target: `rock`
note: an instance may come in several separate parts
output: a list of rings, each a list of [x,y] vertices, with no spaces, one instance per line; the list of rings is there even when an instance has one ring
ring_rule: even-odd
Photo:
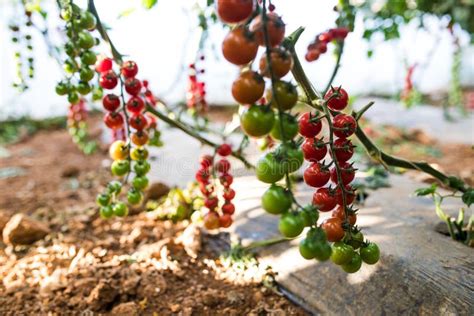
[[[170,190],[169,186],[163,183],[159,182],[154,182],[148,187],[145,200],[157,200],[166,195],[167,195]]]
[[[3,239],[6,244],[21,245],[26,245],[34,243],[36,241],[41,239],[50,233],[50,229],[42,223],[32,219],[27,216],[23,214],[16,214],[7,222],[3,230]]]
[[[111,312],[112,315],[123,316],[135,316],[139,315],[140,308],[139,307],[135,302],[125,302],[127,303],[122,303],[114,307]]]
[[[219,304],[220,300],[219,294],[218,291],[210,289],[210,290],[207,291],[203,293],[202,297],[202,301],[205,305],[209,307],[213,307]]]
[[[7,212],[3,210],[0,210],[0,232],[2,232],[4,227],[5,227],[6,223],[9,221],[10,217],[11,216],[7,215]]]
[[[186,252],[189,256],[193,258],[197,258],[197,256],[202,246],[202,237],[201,230],[197,225],[190,224],[183,232],[175,241],[178,244],[182,244]]]
[[[143,274],[141,280],[140,284],[137,288],[137,298],[142,299],[146,298],[150,299],[161,294],[165,293],[167,289],[167,282],[165,278],[155,270],[151,270],[153,271],[148,271]]]
[[[87,301],[88,304],[91,309],[96,311],[105,308],[109,304],[114,301],[119,292],[114,288],[107,282],[103,280],[101,280],[88,296]]]
[[[79,176],[80,170],[78,167],[74,166],[65,166],[61,172],[61,176],[65,178],[70,178]]]

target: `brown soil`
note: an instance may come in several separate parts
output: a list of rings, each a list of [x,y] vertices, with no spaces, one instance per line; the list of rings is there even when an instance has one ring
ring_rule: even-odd
[[[95,195],[107,181],[109,176],[104,161],[107,155],[103,152],[88,156],[83,155],[72,143],[67,131],[44,131],[7,148],[11,157],[1,158],[1,168],[22,168],[24,174],[0,179],[0,213],[25,213],[47,224],[52,231],[47,237],[31,246],[10,246],[0,243],[0,315],[11,315],[82,314],[86,311],[104,314],[133,315],[165,315],[170,314],[193,315],[232,315],[253,314],[304,315],[305,311],[295,306],[269,286],[273,284],[271,271],[254,263],[253,269],[243,270],[219,259],[215,250],[216,236],[210,236],[193,226],[188,226],[159,221],[143,213],[122,219],[104,220],[98,217],[94,203]]]

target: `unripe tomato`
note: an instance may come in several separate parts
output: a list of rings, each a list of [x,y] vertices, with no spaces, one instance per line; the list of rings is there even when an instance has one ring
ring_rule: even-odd
[[[270,58],[272,67],[272,71],[274,76],[279,79],[283,77],[288,74],[291,69],[293,65],[293,60],[290,53],[286,50],[281,48],[276,48],[271,51]],[[267,55],[265,52],[260,59],[259,68],[261,74],[266,77],[270,78],[270,74],[267,65]]]
[[[111,145],[109,149],[109,154],[111,158],[115,161],[116,160],[124,160],[128,157],[129,153],[129,147],[125,142],[121,140],[118,140],[111,144]]]
[[[125,203],[121,202],[117,202],[112,206],[114,215],[119,217],[123,217],[128,215],[128,208]]]
[[[127,61],[122,64],[121,71],[122,75],[127,78],[131,78],[135,77],[138,72],[138,68],[137,64],[133,61]]]
[[[231,63],[237,65],[243,65],[247,64],[253,60],[256,56],[258,49],[258,45],[253,36],[245,27],[239,27],[232,30],[225,38],[222,44],[222,52],[225,59]]]
[[[85,31],[82,31],[78,33],[77,40],[77,44],[80,48],[84,49],[88,49],[92,48],[95,44],[95,40],[94,38],[89,32]]]
[[[291,109],[296,103],[298,99],[298,95],[297,90],[295,86],[289,82],[280,80],[275,83],[273,89],[270,89],[267,90],[266,98],[271,104],[273,108],[278,109],[278,106],[280,106],[281,110],[286,111]],[[274,100],[273,95],[273,90],[274,88],[276,95],[276,101]]]
[[[359,232],[351,234],[351,238],[347,237],[348,240],[345,242],[349,245],[354,249],[358,249],[359,248],[363,245],[364,241],[364,237],[362,233],[359,230]]]
[[[150,170],[151,168],[150,164],[146,161],[144,160],[140,160],[142,161],[136,161],[138,162],[134,163],[134,170],[137,175],[140,176],[146,175]]]
[[[262,208],[266,211],[271,214],[281,214],[287,212],[290,208],[292,204],[292,200],[291,193],[280,186],[273,184],[265,192],[262,196]]]
[[[357,125],[357,123],[353,116],[342,114],[342,113],[337,115],[333,118],[333,125],[336,129],[334,131],[334,135],[335,135],[340,138],[345,138],[351,136],[355,132]]]
[[[344,236],[344,231],[342,227],[342,221],[338,218],[327,218],[321,225],[321,227],[326,233],[328,241],[335,242],[340,241]]]
[[[138,146],[143,146],[147,144],[149,139],[147,132],[143,131],[138,131],[136,132],[131,134],[131,139],[132,143]]]
[[[251,105],[248,109],[246,109],[241,113],[240,118],[241,127],[246,134],[252,137],[262,137],[266,135],[271,131],[275,121],[275,116],[273,110],[267,107],[255,105]]]
[[[210,230],[219,228],[220,227],[220,223],[219,216],[216,212],[210,211],[204,217],[204,226],[208,229]]]
[[[316,241],[311,239],[305,238],[304,240],[303,238],[299,244],[299,251],[302,257],[308,260],[313,259],[315,258],[317,250],[316,251],[316,246],[317,242]]]
[[[290,238],[298,237],[296,236],[300,235],[304,228],[305,227],[303,218],[297,213],[289,212],[281,216],[279,223],[279,229],[280,233],[285,237]]]
[[[82,11],[81,14],[79,22],[79,26],[90,31],[94,30],[96,26],[96,19],[94,15],[88,11]]]
[[[269,39],[269,43],[271,47],[277,46],[281,44],[284,38],[285,32],[285,25],[281,18],[277,14],[273,12],[269,12],[267,15],[268,22],[267,25],[267,31]],[[250,25],[250,31],[254,32],[258,43],[261,46],[265,46],[264,27],[262,21],[262,17],[263,16],[259,15],[253,19]]]
[[[353,248],[349,245],[346,244],[342,242],[335,242],[332,248],[332,249],[331,261],[338,265],[343,265],[349,263],[352,259],[355,253]]]
[[[380,252],[379,248],[376,244],[371,242],[366,245],[361,247],[360,252],[361,257],[364,262],[368,264],[374,264],[378,262],[380,258]]]
[[[287,113],[282,113],[281,116],[283,125],[280,122],[280,115],[275,115],[275,122],[271,131],[270,130],[270,135],[273,139],[278,140],[283,140],[281,128],[283,126],[283,134],[285,140],[290,140],[294,138],[298,133],[298,123],[295,117]]]
[[[314,193],[312,202],[314,206],[316,206],[319,210],[323,212],[327,212],[331,210],[336,206],[336,202],[335,193],[331,191],[327,188],[320,188]]]
[[[55,90],[57,94],[61,96],[67,94],[69,92],[70,88],[70,87],[68,83],[64,81],[60,81],[56,86]]]
[[[321,139],[313,138],[307,138],[302,145],[302,149],[304,156],[305,159],[312,162],[317,162],[321,160],[326,156],[327,152],[327,147],[322,138]]]
[[[329,100],[327,102],[327,106],[331,109],[336,111],[340,111],[344,109],[348,104],[348,100],[349,98],[347,92],[342,88],[337,88],[331,87],[329,91],[327,92],[325,96],[325,100]]]
[[[123,176],[129,172],[130,170],[130,164],[128,160],[116,160],[112,163],[111,168],[112,174],[116,176]]]
[[[149,182],[148,178],[144,176],[136,176],[132,181],[132,186],[136,189],[140,191],[144,190],[147,186],[148,186]]]
[[[81,81],[80,81],[77,86],[76,88],[77,92],[78,92],[82,95],[86,95],[90,92],[92,88],[91,87],[87,82]]]
[[[318,162],[314,163],[313,163],[305,170],[304,175],[304,180],[307,185],[314,187],[322,187],[322,186],[326,185],[329,180],[330,176],[330,173],[327,167]]]
[[[146,160],[148,157],[149,153],[147,149],[142,147],[137,147],[133,148],[130,154],[131,159],[137,161]]]
[[[96,55],[94,52],[90,51],[84,51],[81,55],[81,62],[86,65],[93,65],[96,63],[97,59]]]
[[[117,181],[113,180],[115,181],[110,181],[107,186],[107,190],[108,194],[114,194],[116,195],[120,194],[122,187],[122,183],[119,181]]]
[[[315,246],[314,252],[315,256],[315,260],[316,259],[319,261],[327,261],[330,257],[332,253],[332,247],[326,242],[319,241]]]
[[[106,206],[110,204],[111,196],[108,194],[99,194],[96,199],[96,201],[97,205],[102,206]]]
[[[257,73],[253,71],[243,71],[239,76],[232,84],[232,94],[235,100],[241,104],[252,104],[259,100],[263,96],[265,88],[265,82],[261,76]]]
[[[100,215],[103,219],[107,219],[112,217],[114,214],[114,212],[112,206],[108,205],[100,208]]]
[[[298,122],[299,126],[299,133],[303,136],[307,138],[312,138],[316,136],[320,133],[322,129],[322,125],[321,120],[314,121],[312,120],[316,118],[311,112],[306,112],[300,117]]]
[[[142,200],[143,196],[140,191],[137,190],[133,188],[132,188],[128,191],[127,195],[127,199],[128,203],[132,205],[136,205],[140,203]]]
[[[342,269],[347,273],[354,273],[360,270],[362,264],[362,260],[360,255],[357,253],[355,253],[350,262],[346,264],[342,265]]]
[[[217,15],[223,22],[231,24],[236,23],[242,22],[248,19],[252,13],[254,9],[254,0],[216,0],[217,8]]]
[[[88,68],[81,68],[79,76],[82,81],[88,82],[93,79],[95,74],[93,70]]]
[[[285,171],[282,165],[281,161],[278,161],[274,153],[268,153],[259,159],[256,165],[256,174],[258,179],[263,182],[268,183],[274,183],[282,179],[285,175]]]

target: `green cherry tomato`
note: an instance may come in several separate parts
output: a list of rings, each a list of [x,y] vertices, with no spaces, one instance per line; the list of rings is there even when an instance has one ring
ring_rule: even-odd
[[[374,264],[378,262],[380,257],[380,252],[379,248],[377,244],[370,242],[372,243],[368,243],[368,245],[364,246],[361,247],[360,251],[360,255],[363,261],[368,264]]]
[[[96,27],[96,19],[93,14],[88,11],[83,11],[82,13],[81,11],[81,16],[79,21],[79,25],[83,28],[85,29],[92,30]]]
[[[64,62],[63,68],[66,73],[71,74],[75,73],[77,69],[77,67],[74,61],[69,59]]]
[[[282,179],[285,175],[285,171],[282,166],[281,161],[277,160],[277,159],[274,153],[268,153],[259,159],[256,165],[256,175],[259,180],[265,183],[274,183]]]
[[[80,79],[85,82],[91,81],[94,76],[94,74],[95,74],[93,70],[88,68],[82,68],[80,71]]]
[[[130,164],[128,160],[117,160],[113,162],[111,166],[111,171],[113,175],[118,176],[123,176],[126,174],[130,171]]]
[[[96,55],[94,52],[90,51],[84,51],[81,55],[81,62],[86,65],[93,65],[96,63],[97,59]]]
[[[299,169],[302,165],[304,160],[304,156],[302,151],[296,146],[290,144],[282,145],[278,146],[275,152],[278,157],[281,161],[281,165],[284,172],[288,172],[290,173],[294,172]]]
[[[85,31],[82,31],[78,33],[78,37],[77,42],[78,46],[82,48],[83,49],[88,49],[92,48],[95,44],[95,40],[94,38],[89,32]]]
[[[138,190],[142,190],[146,188],[148,185],[149,181],[147,177],[143,176],[138,176],[134,178],[132,182],[133,187]]]
[[[304,228],[304,221],[302,217],[298,214],[296,213],[290,212],[285,214],[280,218],[279,225],[279,229],[280,233],[285,237],[290,238],[298,237],[296,236],[300,235]]]
[[[307,236],[307,238],[310,238],[321,242],[325,242],[327,241],[327,237],[325,232],[322,228],[318,227],[314,228],[312,228],[308,231]]]
[[[111,198],[109,194],[99,194],[96,199],[97,204],[100,206],[108,206],[110,203]]]
[[[361,247],[363,243],[364,239],[364,237],[363,235],[360,231],[352,235],[352,239],[348,240],[346,243],[353,247],[353,249],[357,249]]]
[[[102,88],[95,88],[93,91],[92,95],[92,99],[95,101],[101,100],[103,96],[103,92]],[[83,80],[82,77],[81,80]]]
[[[107,187],[107,191],[111,194],[116,194],[116,195],[120,194],[121,190],[122,190],[122,186],[121,182],[117,181],[112,181],[108,183]]]
[[[56,86],[55,90],[57,94],[63,96],[61,95],[66,95],[69,91],[69,86],[67,82],[60,81]]]
[[[264,210],[271,214],[281,214],[287,212],[291,206],[292,200],[291,193],[280,186],[273,184],[266,191],[262,196],[262,206]]]
[[[275,118],[273,110],[264,106],[252,105],[247,109],[246,109],[241,113],[240,118],[241,127],[245,133],[249,136],[254,137],[262,137],[266,135],[271,131],[274,124]]]
[[[305,238],[299,243],[299,250],[302,257],[309,260],[310,259],[314,259],[316,256],[317,248],[316,250],[317,241],[311,239]]]
[[[112,207],[113,206],[108,205],[106,206],[101,207],[99,212],[101,217],[104,219],[106,219],[110,218],[114,215],[114,211]]]
[[[275,89],[278,103],[283,111],[290,110],[296,103],[298,99],[298,95],[296,87],[291,83],[279,80],[275,83],[274,88]],[[278,110],[278,106],[275,101],[274,103],[272,90],[268,89],[266,94],[267,100],[271,102],[272,107]]]
[[[138,204],[140,203],[142,199],[142,195],[141,192],[132,188],[132,189],[129,190],[127,194],[127,200],[129,204],[134,205]]]
[[[77,92],[73,91],[71,91],[70,93],[69,91],[68,98],[68,102],[71,104],[77,104],[79,101],[79,96]]]
[[[331,261],[338,265],[343,265],[349,263],[355,254],[354,250],[351,246],[346,244],[342,242],[335,242],[333,245],[332,250]]]
[[[78,52],[78,51],[71,42],[69,42],[65,44],[64,49],[65,52],[68,56],[73,57],[77,56]]]
[[[298,122],[296,118],[291,115],[287,113],[282,113],[283,131],[284,129],[285,140],[290,140],[294,138],[298,133],[299,128],[298,127]],[[272,138],[278,140],[282,140],[281,126],[280,121],[280,116],[276,114],[275,118],[275,122],[271,130],[270,134]]]
[[[315,244],[314,249],[315,258],[319,261],[326,261],[331,257],[332,253],[332,249],[328,242],[324,241],[319,241]]]
[[[149,153],[147,149],[146,148],[136,147],[134,148],[133,148],[130,154],[131,159],[136,161],[145,160],[148,158]]]
[[[150,170],[151,167],[149,163],[148,162],[143,160],[144,161],[137,161],[134,165],[134,170],[137,175],[140,176],[146,175]]]
[[[314,206],[310,204],[306,206],[301,210],[301,215],[303,218],[305,222],[305,226],[311,226],[317,223],[317,222],[319,218],[319,212],[315,206],[314,208]]]
[[[128,215],[128,208],[125,203],[121,202],[117,202],[112,206],[113,210],[113,214],[119,217],[123,217],[127,215]]]
[[[351,260],[347,263],[342,265],[342,269],[347,273],[354,273],[358,271],[361,268],[362,262],[361,256],[357,253],[354,253],[354,254]]]
[[[92,88],[91,87],[87,82],[82,81],[80,82],[79,82],[76,88],[78,92],[82,95],[86,95],[90,92]]]

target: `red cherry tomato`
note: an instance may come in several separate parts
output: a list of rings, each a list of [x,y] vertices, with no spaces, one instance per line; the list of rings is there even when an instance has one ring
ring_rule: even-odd
[[[95,67],[96,71],[100,73],[106,72],[112,69],[113,64],[113,60],[111,58],[103,57],[102,58],[98,58]]]
[[[108,128],[116,130],[122,128],[124,124],[124,119],[122,115],[122,114],[114,112],[108,112],[104,117],[104,122]]]
[[[230,155],[232,152],[232,147],[228,144],[223,144],[217,148],[217,153],[220,155],[225,157],[226,156]]]
[[[226,228],[230,227],[233,221],[230,214],[224,214],[219,217],[219,223],[220,227],[225,228]]]
[[[116,87],[118,82],[118,80],[117,76],[113,70],[108,70],[108,71],[101,73],[101,75],[99,81],[100,86],[105,89],[112,89]]]
[[[331,216],[337,218],[338,218],[343,222],[345,219],[345,214],[342,206],[340,205],[339,205],[332,211]],[[348,217],[349,223],[354,226],[357,220],[357,216],[355,213],[351,213]]]
[[[345,162],[341,163],[340,164],[341,176],[343,185],[346,185],[350,183],[354,180],[355,176],[355,169],[349,163]],[[336,184],[338,184],[338,180],[337,176],[336,169],[334,166],[331,170],[331,181]]]
[[[233,203],[226,203],[222,206],[222,210],[224,214],[228,214],[230,215],[234,214],[235,210],[235,207]]]
[[[213,210],[217,207],[218,203],[218,199],[215,197],[209,197],[205,199],[204,204],[209,210]]]
[[[259,100],[263,96],[265,88],[265,82],[262,76],[257,73],[253,71],[243,71],[240,75],[232,84],[232,94],[235,100],[241,104],[252,104]]]
[[[321,224],[321,228],[326,232],[326,234],[328,241],[332,242],[336,242],[341,240],[344,236],[345,235],[344,231],[342,227],[342,223],[341,219],[332,217],[327,219]]]
[[[321,139],[313,138],[307,138],[303,144],[302,149],[304,156],[305,159],[312,162],[316,162],[322,160],[326,156],[327,152],[327,147],[322,138]]]
[[[354,147],[351,141],[344,138],[339,138],[334,141],[334,146],[336,159],[340,162],[344,162],[348,160],[353,156],[354,152]]]
[[[218,161],[215,166],[217,171],[221,172],[222,173],[227,173],[230,169],[231,166],[229,161],[226,159],[222,159]]]
[[[355,132],[357,125],[357,123],[353,116],[342,114],[343,113],[336,115],[333,119],[333,126],[337,129],[333,131],[335,135],[340,138],[345,138],[351,136]]]
[[[273,12],[267,14],[268,21],[267,26],[267,32],[269,36],[269,42],[271,47],[277,46],[281,44],[284,38],[285,30],[285,25],[280,16]],[[258,43],[261,46],[265,46],[265,42],[263,28],[262,17],[263,16],[259,15],[253,19],[250,25],[250,31],[254,32]]]
[[[137,96],[132,96],[127,102],[127,110],[135,114],[139,114],[140,113],[144,110],[145,106],[143,99]]]
[[[120,104],[120,99],[117,95],[113,94],[107,94],[103,99],[103,106],[106,110],[111,112],[115,111],[119,108]]]
[[[238,23],[248,19],[252,13],[254,9],[254,0],[217,0],[217,15],[223,22],[231,24],[234,23]]]
[[[250,32],[243,27],[239,27],[232,30],[225,38],[222,44],[222,50],[224,58],[231,63],[237,65],[244,65],[255,59],[258,49],[258,45],[253,36]]]
[[[334,192],[331,191],[327,188],[320,188],[314,193],[313,198],[313,205],[314,205],[319,208],[319,210],[323,212],[327,212],[333,209],[336,205],[336,200]]]
[[[346,205],[348,205],[352,204],[355,198],[355,190],[350,185],[346,185],[344,194],[346,202]],[[343,193],[340,187],[338,187],[335,194],[336,202],[339,205],[343,205],[343,197],[342,199],[343,194],[341,193]]]
[[[318,135],[320,132],[322,128],[322,124],[320,120],[316,121],[310,121],[316,117],[310,112],[307,112],[302,115],[299,119],[298,123],[299,127],[299,133],[303,136],[307,138],[312,138]]]
[[[307,185],[314,187],[321,187],[325,185],[329,181],[330,177],[330,173],[328,169],[324,166],[318,162],[314,163],[312,163],[304,172],[304,180]]]
[[[130,78],[135,77],[138,72],[138,68],[137,64],[133,61],[127,61],[123,63],[121,70],[122,75],[127,78]]]
[[[337,88],[331,87],[331,89],[326,93],[325,98],[327,100],[327,106],[331,109],[336,111],[340,111],[344,109],[348,104],[348,97],[349,99],[347,92],[342,88]]]
[[[131,95],[135,95],[139,94],[142,87],[141,81],[135,78],[128,78],[125,82],[125,90]]]
[[[147,125],[147,121],[145,116],[141,114],[134,114],[129,118],[129,122],[130,126],[139,131],[144,129]]]

